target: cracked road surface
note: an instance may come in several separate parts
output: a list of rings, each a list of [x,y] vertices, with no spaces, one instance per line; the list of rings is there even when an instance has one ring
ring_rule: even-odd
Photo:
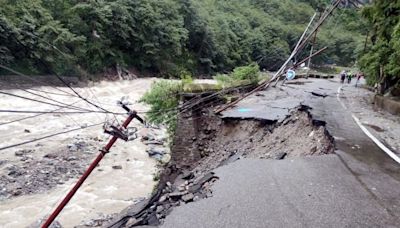
[[[278,121],[287,115],[289,110],[301,104],[309,106],[314,119],[326,122],[326,127],[335,139],[337,149],[336,154],[313,157],[289,159],[280,161],[276,160],[264,160],[244,159],[219,168],[214,171],[220,178],[213,187],[214,196],[210,198],[178,207],[167,217],[162,227],[325,227],[397,227],[400,222],[400,165],[389,157],[362,132],[351,117],[351,113],[342,106],[337,98],[337,90],[340,84],[335,81],[315,79],[303,84],[292,84],[260,92],[239,103],[236,107],[223,113],[223,117],[267,119],[273,121]],[[317,96],[311,92],[328,96]]]

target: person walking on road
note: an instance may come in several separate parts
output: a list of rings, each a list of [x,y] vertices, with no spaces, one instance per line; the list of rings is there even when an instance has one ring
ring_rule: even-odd
[[[361,71],[357,73],[357,80],[355,86],[356,87],[358,87],[358,83],[359,83],[361,78],[364,76],[362,72]]]
[[[350,84],[353,76],[352,73],[349,72],[347,75],[348,84]]]
[[[343,70],[340,75],[341,79],[341,84],[343,84],[345,80],[346,76],[346,71]]]

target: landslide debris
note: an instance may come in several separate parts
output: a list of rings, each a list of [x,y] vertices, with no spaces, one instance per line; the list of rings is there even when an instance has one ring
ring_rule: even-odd
[[[130,227],[146,225],[154,226],[162,224],[163,219],[171,212],[173,208],[183,204],[194,202],[212,196],[212,184],[219,179],[212,171],[216,168],[242,158],[275,159],[283,159],[301,156],[313,156],[334,153],[333,139],[326,130],[324,122],[314,120],[308,111],[308,107],[302,106],[293,109],[287,117],[281,120],[267,120],[222,118],[214,114],[213,107],[194,107],[179,116],[177,128],[171,149],[171,161],[164,169],[160,176],[160,182],[152,197],[128,208],[122,212],[104,227]]]

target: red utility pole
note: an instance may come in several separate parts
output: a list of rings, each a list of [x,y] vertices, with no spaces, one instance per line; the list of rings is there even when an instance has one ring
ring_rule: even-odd
[[[119,137],[115,135],[110,139],[110,140],[106,146],[101,150],[99,155],[97,157],[91,164],[84,174],[81,177],[75,185],[69,192],[66,196],[42,226],[42,228],[48,228],[71,199],[87,178],[103,158],[109,151],[111,147],[112,147]],[[127,127],[134,118],[136,118],[141,122],[143,123],[143,120],[139,117],[135,111],[130,111],[127,107],[123,105],[123,108],[129,112],[129,116],[128,117],[125,121],[122,126],[122,128],[126,129]]]

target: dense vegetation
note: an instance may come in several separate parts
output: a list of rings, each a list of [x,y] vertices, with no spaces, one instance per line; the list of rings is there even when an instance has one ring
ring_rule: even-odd
[[[235,68],[232,73],[228,75],[218,74],[217,78],[218,84],[195,83],[190,75],[184,73],[180,80],[158,80],[152,84],[151,88],[143,96],[140,101],[150,105],[150,110],[147,114],[148,121],[153,124],[164,124],[171,135],[173,135],[174,129],[175,131],[178,115],[178,111],[182,106],[184,104],[180,104],[182,93],[188,93],[210,91],[219,91],[226,88],[234,87],[243,85],[256,84],[263,78],[260,76],[259,65],[252,63],[249,65]]]
[[[211,74],[230,71],[237,66],[245,65],[253,61],[259,63],[261,69],[273,70],[277,68],[288,55],[315,10],[323,9],[328,0],[141,0],[0,0],[0,64],[4,64],[29,73],[50,73],[49,68],[63,74],[99,73],[119,65],[168,76],[177,76],[183,71],[188,71],[194,74]],[[343,9],[336,12],[334,16],[321,31],[318,41],[319,48],[328,44],[331,48],[322,55],[315,59],[316,63],[353,64],[363,45],[362,28],[358,14],[355,10]]]
[[[360,60],[359,65],[366,74],[368,80],[371,85],[379,84],[379,92],[383,94],[390,91],[395,95],[400,96],[400,15],[400,1],[384,0],[375,0],[372,5],[364,8],[363,11],[363,15],[369,20],[371,29],[369,42],[366,45],[366,49]]]

